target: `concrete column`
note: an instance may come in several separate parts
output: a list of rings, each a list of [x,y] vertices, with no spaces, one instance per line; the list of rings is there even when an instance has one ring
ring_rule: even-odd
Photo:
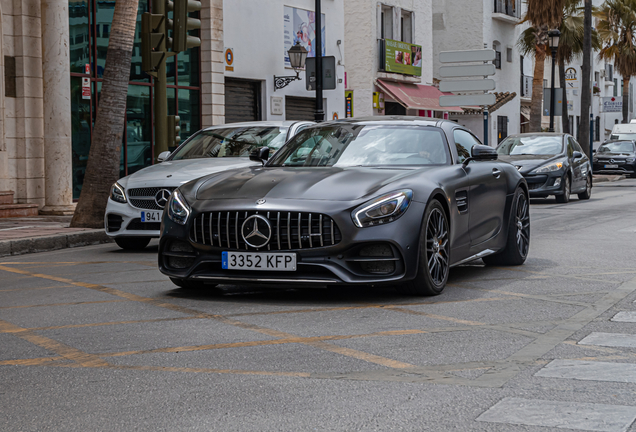
[[[70,67],[68,0],[43,0],[41,13],[43,86],[45,181],[45,206],[40,212],[44,214],[72,214],[74,210],[72,199],[72,143]]]

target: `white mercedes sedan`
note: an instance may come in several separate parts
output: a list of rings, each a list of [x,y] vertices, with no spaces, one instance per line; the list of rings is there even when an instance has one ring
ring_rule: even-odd
[[[228,169],[245,167],[259,164],[249,159],[249,153],[256,148],[266,146],[274,153],[289,139],[301,130],[314,123],[306,121],[262,121],[258,122],[237,123],[215,126],[203,129],[192,136],[171,153],[165,152],[157,156],[160,163],[147,167],[121,179],[112,186],[105,214],[105,231],[122,249],[137,250],[145,248],[153,237],[158,239],[163,209],[173,191],[182,184],[194,179]]]

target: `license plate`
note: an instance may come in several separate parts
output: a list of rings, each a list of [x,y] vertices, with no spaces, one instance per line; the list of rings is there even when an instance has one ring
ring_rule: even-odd
[[[222,269],[245,270],[276,271],[296,271],[296,253],[260,253],[238,252],[222,252]]]
[[[141,214],[141,222],[149,223],[152,222],[161,222],[162,216],[162,212],[160,211],[142,211]]]
[[[618,168],[618,165],[614,164],[610,164],[606,165],[603,167],[611,169],[614,168]]]

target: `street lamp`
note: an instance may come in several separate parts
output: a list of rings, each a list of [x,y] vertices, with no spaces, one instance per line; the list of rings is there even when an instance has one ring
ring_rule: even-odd
[[[556,56],[559,43],[560,36],[561,32],[557,29],[553,29],[548,32],[549,44],[551,51],[552,59],[551,82],[551,89],[550,112],[550,121],[549,132],[554,132],[554,124],[555,102],[556,97],[555,92],[555,72]]]
[[[296,44],[290,48],[288,52],[290,63],[296,74],[296,76],[274,76],[274,80],[275,90],[284,88],[285,87],[292,82],[296,80],[300,80],[299,74],[300,70],[304,69],[308,52],[298,41]]]

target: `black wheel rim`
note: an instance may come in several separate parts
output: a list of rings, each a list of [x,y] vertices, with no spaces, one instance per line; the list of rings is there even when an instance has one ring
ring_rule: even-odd
[[[564,191],[564,195],[566,199],[570,196],[570,182],[569,177],[566,177],[565,180]]]
[[[427,252],[426,257],[428,265],[428,272],[433,283],[438,287],[444,285],[449,271],[449,250],[450,246],[447,220],[443,212],[436,208],[429,214],[426,231],[426,248]]]
[[[526,195],[520,194],[517,200],[516,207],[516,215],[515,219],[516,227],[516,240],[518,251],[522,257],[526,257],[529,249],[530,224],[529,207]]]

